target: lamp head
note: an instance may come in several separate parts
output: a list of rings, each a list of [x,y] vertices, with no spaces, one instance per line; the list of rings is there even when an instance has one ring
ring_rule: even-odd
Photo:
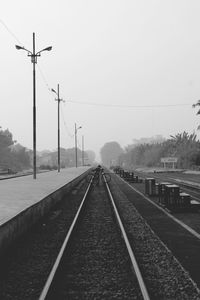
[[[51,91],[57,94],[57,93],[52,87]]]
[[[52,46],[48,46],[50,47],[47,47],[41,51],[51,51],[52,50]]]
[[[21,50],[22,49],[23,50],[25,48],[18,45],[15,45],[15,46],[17,50]]]

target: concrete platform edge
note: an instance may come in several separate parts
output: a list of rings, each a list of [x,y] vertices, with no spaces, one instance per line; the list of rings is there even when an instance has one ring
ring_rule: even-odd
[[[11,219],[0,226],[0,254],[1,256],[12,243],[29,229],[41,218],[50,211],[51,208],[60,201],[61,201],[64,194],[68,192],[84,178],[92,169],[88,169],[88,170],[77,177],[62,187],[58,189],[44,198],[40,200],[36,203],[27,208],[17,215]]]

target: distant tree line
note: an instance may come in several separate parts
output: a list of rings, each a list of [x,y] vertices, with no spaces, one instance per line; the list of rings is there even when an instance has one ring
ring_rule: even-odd
[[[57,151],[44,151],[40,153],[38,153],[38,157],[37,162],[38,160],[38,165],[43,169],[56,169],[57,167],[57,160],[58,158]],[[61,168],[70,167],[74,167],[76,163],[75,160],[75,148],[70,148],[66,149],[61,147],[60,152],[60,158]],[[93,164],[95,160],[95,153],[91,150],[84,151],[84,156],[82,157],[82,152],[78,147],[77,150],[77,165],[81,167],[83,163],[82,159],[84,160],[84,165]]]
[[[119,158],[124,152],[124,151],[121,146],[120,146],[118,142],[114,141],[113,141],[105,144],[104,145],[101,149],[100,152],[101,158],[101,162],[102,160],[103,165],[109,167],[113,165],[118,165],[119,163]]]
[[[105,144],[101,151],[101,156],[103,164],[108,165],[106,166],[117,165],[123,166],[126,168],[132,168],[141,166],[154,167],[158,167],[162,166],[161,159],[163,157],[178,157],[177,168],[192,168],[194,169],[200,166],[200,144],[195,133],[189,134],[185,132],[177,134],[174,136],[170,136],[170,138],[166,140],[157,142],[155,140],[151,143],[152,142],[146,143],[129,145],[123,150],[117,142],[113,142]]]
[[[26,148],[21,145],[14,140],[11,132],[7,129],[5,130],[0,130],[0,170],[22,171],[23,170],[32,168],[32,163],[33,151]],[[37,152],[37,167],[41,169],[45,169],[50,170],[57,169],[57,151],[52,151],[46,150],[48,151]],[[60,150],[61,168],[70,167],[75,167],[75,148],[71,148],[67,149],[61,148]],[[84,151],[84,161],[85,165],[93,164],[95,160],[95,154],[93,150]],[[82,166],[82,152],[78,147],[77,152],[77,158],[78,166]]]
[[[32,151],[28,150],[24,147],[19,144],[15,144],[17,143],[13,139],[12,133],[7,129],[5,130],[0,130],[0,169],[3,170],[10,169],[14,171],[19,171],[21,170],[30,168],[31,165],[30,160]]]

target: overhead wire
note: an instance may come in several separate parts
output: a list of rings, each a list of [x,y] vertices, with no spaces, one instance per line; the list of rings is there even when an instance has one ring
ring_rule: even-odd
[[[187,103],[181,104],[173,104],[155,105],[127,105],[115,104],[97,103],[87,102],[75,101],[70,98],[66,101],[69,103],[76,104],[87,105],[98,106],[107,107],[134,108],[152,108],[171,107],[190,106],[192,105]],[[72,134],[67,126],[62,106],[61,107],[61,116],[64,126],[65,130],[67,135],[72,139],[74,138],[74,134]],[[52,90],[49,85],[43,71],[42,70],[40,65],[38,65],[38,69],[41,75],[41,77],[45,85],[49,92],[51,92],[52,97],[53,97]],[[77,140],[78,147],[81,148],[79,141]]]
[[[38,69],[40,72],[42,79],[43,80],[45,85],[49,92],[51,92],[52,97],[54,97],[52,93],[52,90],[49,85],[44,74],[44,73],[39,65],[38,64]],[[74,135],[72,135],[69,129],[66,124],[64,113],[62,107],[63,106],[59,106],[61,107],[61,115],[65,129],[67,133],[70,138],[73,138]]]
[[[103,103],[73,100],[74,99],[70,98],[66,101],[69,103],[77,105],[85,105],[102,107],[121,108],[135,108],[133,109],[142,108],[152,108],[150,109],[157,108],[178,107],[183,107],[190,106],[192,107],[191,103],[185,103],[165,104],[145,105],[137,105],[123,104],[119,104],[113,103],[115,104]],[[13,32],[6,24],[1,18],[0,22],[2,25],[6,30],[15,40],[19,45],[23,46],[23,44],[19,39]],[[51,92],[52,97],[53,97],[52,93],[52,89],[51,89],[45,76],[39,64],[37,64],[37,67],[44,83],[49,92]],[[64,126],[66,133],[71,139],[74,138],[74,134],[72,134],[67,126],[63,110],[61,105],[61,115]],[[77,141],[79,149],[80,147],[81,149],[79,141]]]
[[[11,31],[11,30],[5,23],[1,18],[0,21],[0,22],[11,36],[21,45],[23,45],[16,35]]]
[[[70,98],[67,101],[68,103],[84,105],[97,106],[106,107],[110,107],[129,108],[153,108],[172,107],[178,107],[183,106],[181,107],[190,106],[192,105],[188,103],[170,104],[146,105],[138,105],[120,104],[113,104],[105,103],[89,102],[73,100],[74,99]],[[38,64],[38,68],[40,72],[46,86],[49,91],[51,91],[51,89],[42,71],[40,66]]]
[[[139,105],[121,104],[115,104],[101,103],[87,102],[77,101],[72,99],[71,101],[69,98],[68,102],[73,104],[88,105],[93,106],[110,107],[129,108],[153,108],[172,107],[191,106],[191,104],[187,103],[172,104],[168,104],[150,105]],[[0,21],[0,22],[12,37],[21,45],[22,45],[21,41],[18,38],[5,23],[1,18]],[[42,70],[41,69],[40,65],[37,64],[38,68],[38,69],[45,84],[48,90],[51,91],[51,89],[46,79]]]
[[[66,124],[64,113],[61,105],[61,116],[63,120],[64,126],[67,133],[70,138],[74,138],[74,134],[72,134]]]
[[[138,105],[120,104],[115,104],[101,103],[85,102],[70,100],[67,101],[74,104],[89,105],[94,106],[111,107],[128,108],[154,108],[171,107],[189,106],[191,106],[192,105],[188,103],[178,104],[166,104],[160,105],[162,104],[156,105]]]
[[[49,85],[43,72],[39,64],[37,62],[37,67],[41,76],[44,83],[46,87],[50,92],[51,90],[51,89]]]
[[[45,86],[50,93],[53,98],[54,98],[54,95],[52,93],[52,89],[51,89],[45,76],[43,71],[42,70],[40,65],[38,64],[37,63],[38,69],[39,71],[42,79],[45,85]],[[63,106],[60,106],[61,110],[61,116],[64,126],[66,133],[71,139],[72,137],[73,139],[74,135],[72,135],[68,127],[67,126],[65,119],[64,113],[62,107]]]

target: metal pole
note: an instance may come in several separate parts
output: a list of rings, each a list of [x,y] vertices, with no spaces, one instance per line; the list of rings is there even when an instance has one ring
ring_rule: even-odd
[[[59,83],[57,88],[58,102],[58,172],[60,172],[60,105],[59,90]]]
[[[76,122],[75,124],[75,163],[77,169],[77,133]]]
[[[35,33],[33,33],[33,52],[32,56],[33,68],[33,178],[36,179],[36,77],[35,66],[36,62],[35,47]]]
[[[17,45],[15,45],[15,46],[17,50],[24,50],[28,52],[28,56],[32,57],[31,58],[31,62],[33,63],[33,178],[36,179],[36,138],[36,74],[35,65],[37,62],[37,57],[41,55],[41,52],[45,51],[49,51],[53,48],[51,47],[47,47],[36,53],[35,50],[35,33],[33,33],[33,52],[30,51],[24,47]]]
[[[82,166],[84,166],[84,137],[82,134]]]

